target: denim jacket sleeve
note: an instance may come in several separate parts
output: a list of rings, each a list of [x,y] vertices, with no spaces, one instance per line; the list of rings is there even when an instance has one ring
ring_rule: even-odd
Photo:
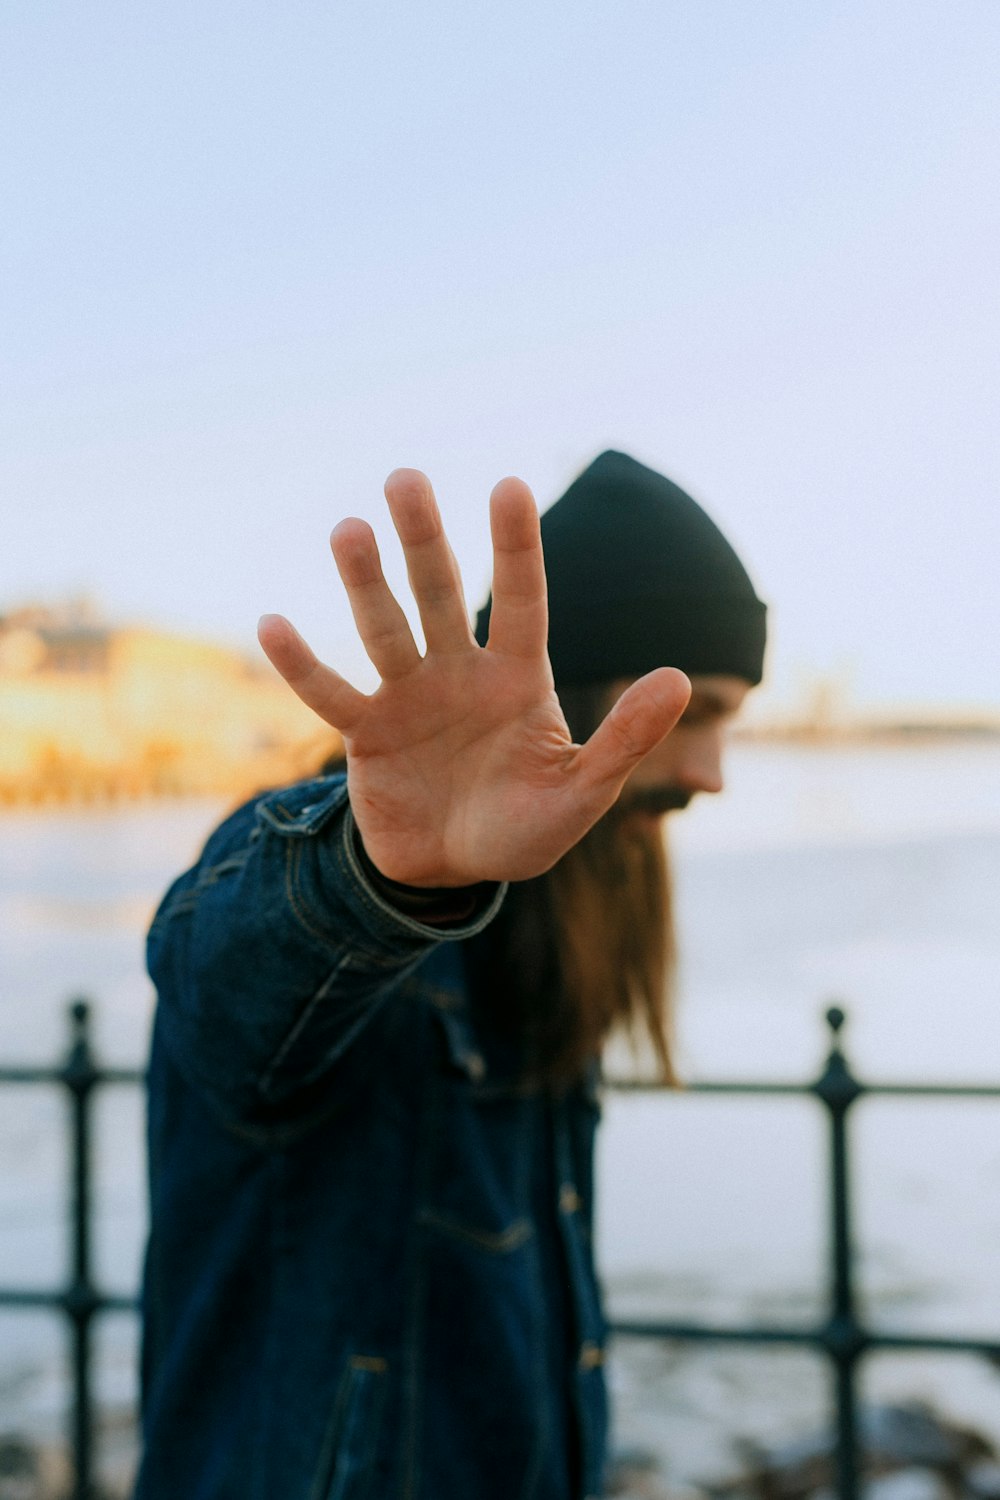
[[[229,1117],[247,1118],[280,1105],[320,1077],[340,1057],[395,987],[439,942],[469,937],[489,923],[504,897],[502,885],[468,923],[445,929],[429,926],[393,908],[367,879],[356,854],[346,782],[342,775],[298,783],[244,805],[212,833],[197,864],[170,887],[156,915],[148,937],[148,968],[159,994],[158,1025],[174,1061],[190,1082]]]

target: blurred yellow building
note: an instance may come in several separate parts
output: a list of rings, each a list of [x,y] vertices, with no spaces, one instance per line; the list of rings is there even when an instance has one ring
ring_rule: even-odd
[[[338,743],[299,702],[265,662],[258,664],[233,649],[145,628],[115,628],[101,621],[90,606],[76,604],[53,608],[34,605],[0,616],[0,805],[214,793],[238,794],[311,772]]]

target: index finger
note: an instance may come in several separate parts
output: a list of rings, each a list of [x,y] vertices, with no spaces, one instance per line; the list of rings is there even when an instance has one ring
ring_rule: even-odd
[[[518,478],[505,478],[494,487],[490,500],[490,515],[494,554],[494,566],[488,647],[496,652],[525,658],[544,656],[547,648],[548,611],[546,582],[538,512],[530,488]]]

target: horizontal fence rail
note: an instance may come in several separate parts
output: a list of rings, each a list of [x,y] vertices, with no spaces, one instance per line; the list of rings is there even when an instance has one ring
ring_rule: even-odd
[[[623,1336],[690,1342],[714,1342],[813,1349],[827,1359],[833,1374],[836,1490],[839,1500],[858,1500],[861,1466],[858,1426],[858,1368],[864,1356],[876,1350],[966,1353],[982,1356],[1000,1371],[1000,1338],[984,1339],[965,1334],[933,1335],[868,1328],[859,1312],[851,1207],[852,1164],[848,1130],[850,1111],[862,1098],[1000,1099],[1000,1084],[869,1083],[855,1076],[839,1040],[847,1017],[840,1007],[832,1007],[825,1014],[832,1039],[822,1072],[814,1081],[705,1081],[688,1084],[680,1095],[811,1097],[824,1109],[828,1128],[828,1198],[829,1270],[826,1315],[817,1325],[800,1327],[775,1324],[732,1325],[662,1320],[615,1320],[610,1332]],[[137,1312],[138,1297],[103,1293],[93,1281],[91,1252],[93,1206],[91,1111],[95,1090],[111,1085],[138,1087],[145,1081],[142,1070],[100,1066],[90,1040],[90,1004],[79,998],[69,1005],[70,1042],[62,1064],[55,1067],[0,1067],[0,1085],[36,1085],[60,1088],[67,1097],[70,1163],[70,1271],[67,1285],[58,1289],[0,1287],[0,1308],[42,1310],[63,1315],[70,1332],[72,1383],[69,1441],[73,1470],[71,1500],[99,1500],[94,1478],[95,1413],[92,1382],[94,1320],[104,1312]],[[662,1085],[617,1080],[608,1086],[621,1093],[664,1093]]]

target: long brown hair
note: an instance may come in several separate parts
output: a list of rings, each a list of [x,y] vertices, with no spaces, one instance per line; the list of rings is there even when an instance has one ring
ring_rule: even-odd
[[[549,871],[534,879],[512,884],[500,912],[486,935],[492,958],[482,969],[489,1021],[497,1030],[515,1036],[525,1049],[532,1075],[557,1089],[579,1077],[614,1032],[625,1032],[636,1051],[645,1042],[650,1048],[661,1081],[676,1085],[672,1048],[672,1002],[676,951],[668,858],[660,832],[630,825],[612,809]],[[562,689],[559,697],[574,741],[587,740],[610,706],[605,686]],[[329,757],[322,769],[327,773],[347,768],[342,749]]]
[[[661,1081],[675,1085],[671,1031],[675,946],[667,849],[658,830],[632,826],[613,809],[549,871],[536,879],[514,884],[494,925],[497,954],[494,1013],[501,1007],[528,1043],[536,1075],[555,1086],[579,1076],[614,1031],[625,1031],[635,1048],[648,1043]],[[579,744],[589,737],[609,706],[607,690],[599,686],[561,690],[560,699],[573,739]]]

